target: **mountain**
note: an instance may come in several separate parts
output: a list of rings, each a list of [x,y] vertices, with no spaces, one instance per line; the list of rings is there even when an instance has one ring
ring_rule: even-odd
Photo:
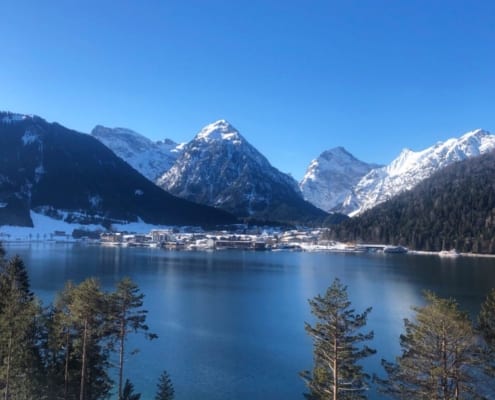
[[[456,249],[463,252],[488,253],[495,254],[495,152],[491,151],[479,156],[456,162],[438,171],[415,186],[412,190],[402,193],[387,201],[333,228],[333,238],[339,240],[352,240],[369,243],[401,244],[417,250],[435,251]]]
[[[378,166],[374,164],[369,164],[357,159],[342,147],[339,147],[322,152],[318,158],[312,161],[299,185],[305,199],[321,209],[329,212],[333,211],[341,206],[347,197],[351,195],[354,187],[364,175]]]
[[[68,222],[109,224],[113,221],[142,221],[153,224],[188,225],[222,224],[235,222],[233,216],[217,209],[198,205],[170,195],[145,178],[95,138],[66,128],[56,123],[49,123],[40,117],[0,112],[0,225],[32,226],[30,209]]]
[[[156,183],[174,195],[199,203],[219,207],[240,217],[255,219],[295,223],[322,220],[327,214],[303,199],[296,181],[287,174],[282,173],[272,166],[264,156],[250,144],[234,127],[224,120],[220,120],[205,127],[184,147],[183,152],[169,171],[164,174]]]
[[[165,172],[169,170],[180,154],[182,145],[181,146],[169,139],[162,141],[154,142],[142,135],[131,130],[122,128],[109,128],[98,125],[93,130],[91,134],[109,148],[117,155],[150,180],[154,182]]]
[[[406,149],[390,164],[384,167],[372,170],[359,180],[353,191],[344,201],[339,211],[343,212],[351,216],[356,215],[389,199],[404,191],[409,190],[435,172],[455,162],[486,153],[495,148],[495,136],[486,131],[479,129],[467,133],[459,138],[453,138],[444,142],[440,142],[429,148],[416,152]]]

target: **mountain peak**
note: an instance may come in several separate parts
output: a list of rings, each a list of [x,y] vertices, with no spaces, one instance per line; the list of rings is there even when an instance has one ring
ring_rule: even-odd
[[[208,142],[213,141],[227,140],[230,141],[240,141],[242,138],[238,131],[227,121],[223,119],[221,119],[206,126],[197,134],[196,139]]]
[[[461,136],[462,137],[458,140],[470,139],[468,138],[474,138],[481,139],[488,136],[491,136],[490,132],[480,128],[479,128],[472,131],[468,132]]]
[[[343,147],[339,146],[325,151],[316,159],[311,162],[302,181],[300,183],[300,187],[305,199],[309,201],[318,207],[326,211],[333,211],[334,208],[342,203],[347,196],[352,192],[352,187],[375,166],[361,161],[357,159]]]
[[[158,185],[176,196],[201,204],[206,204],[229,211],[240,217],[295,223],[325,218],[326,214],[309,203],[304,201],[296,182],[292,177],[280,172],[228,122],[224,120],[219,120],[203,128],[192,141],[188,143],[174,165],[157,181]]]

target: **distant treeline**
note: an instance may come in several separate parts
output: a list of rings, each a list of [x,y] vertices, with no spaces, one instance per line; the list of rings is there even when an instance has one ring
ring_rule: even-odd
[[[403,245],[416,250],[435,251],[455,249],[462,252],[495,254],[495,153],[489,153],[484,155],[453,164],[441,170],[419,184],[410,191],[403,193],[357,217],[343,221],[340,225],[330,227],[327,238],[343,241],[352,241]]]

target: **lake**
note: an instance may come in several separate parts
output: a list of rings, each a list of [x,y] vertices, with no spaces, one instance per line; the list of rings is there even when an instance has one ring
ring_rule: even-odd
[[[375,338],[371,345],[379,351],[365,362],[367,371],[381,373],[380,358],[391,359],[399,353],[399,336],[402,332],[403,319],[412,315],[410,306],[422,304],[422,291],[427,288],[444,297],[455,297],[464,309],[475,315],[489,290],[495,285],[495,259],[464,257],[445,259],[435,256],[370,254],[366,255],[299,252],[257,252],[247,251],[179,252],[157,249],[45,244],[7,245],[8,257],[18,253],[24,260],[29,272],[32,290],[48,305],[67,280],[79,282],[87,277],[97,276],[105,289],[112,290],[116,282],[125,276],[132,277],[145,295],[145,309],[149,310],[148,323],[151,331],[159,335],[159,339],[149,342],[138,336],[131,336],[128,348],[139,348],[139,353],[127,358],[125,376],[132,381],[144,400],[153,399],[159,374],[166,369],[171,376],[178,400],[302,399],[306,387],[297,373],[312,366],[312,344],[304,329],[304,321],[313,322],[307,300],[324,292],[336,276],[348,287],[349,296],[357,313],[372,305],[366,329],[375,331]],[[372,390],[369,398],[380,399]]]

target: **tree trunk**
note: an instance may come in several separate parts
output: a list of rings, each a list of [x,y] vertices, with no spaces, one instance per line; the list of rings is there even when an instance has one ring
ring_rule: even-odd
[[[10,389],[10,370],[11,366],[12,350],[12,332],[10,332],[9,340],[8,342],[7,361],[7,365],[5,382],[5,386],[4,399],[8,400],[10,395],[9,391]]]
[[[68,400],[68,396],[69,366],[70,353],[69,346],[69,339],[70,339],[69,335],[69,331],[67,328],[66,335],[66,339],[65,343],[66,347],[65,357],[64,374],[64,400]]]
[[[122,398],[123,373],[124,359],[125,329],[125,325],[124,318],[121,319],[120,334],[120,344],[119,365],[119,393],[119,400],[123,399]]]
[[[337,400],[338,396],[338,375],[337,371],[338,367],[337,360],[337,351],[338,353],[337,345],[337,341],[338,340],[334,339],[334,352],[333,357],[334,355],[333,366],[333,400]]]
[[[84,322],[83,337],[82,357],[81,376],[80,389],[80,393],[79,400],[84,400],[85,385],[86,371],[86,354],[87,340],[88,322],[87,317]]]

